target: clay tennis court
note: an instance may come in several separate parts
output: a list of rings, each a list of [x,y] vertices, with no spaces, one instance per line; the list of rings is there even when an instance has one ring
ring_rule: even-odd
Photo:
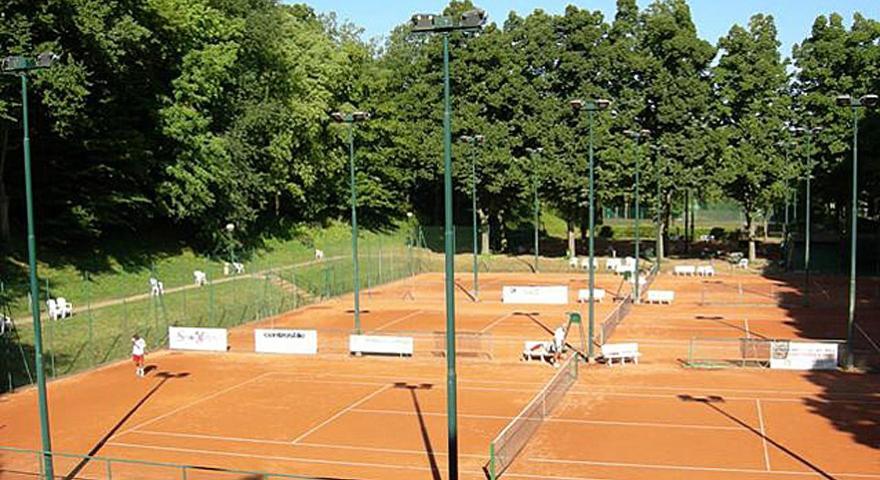
[[[417,353],[411,358],[349,357],[344,342],[351,327],[350,299],[342,297],[261,322],[261,326],[319,329],[319,355],[313,357],[252,354],[254,324],[231,331],[229,353],[162,352],[148,356],[149,378],[137,380],[126,361],[50,383],[49,390],[54,446],[57,452],[189,466],[185,479],[260,479],[228,470],[245,470],[341,479],[438,479],[446,476],[445,362],[435,333],[444,331],[442,274],[428,274],[363,293],[362,327],[364,331],[414,335]],[[684,345],[693,334],[741,338],[747,317],[749,335],[786,335],[797,339],[814,323],[836,330],[818,318],[801,325],[803,313],[782,306],[702,305],[703,279],[660,275],[652,288],[672,288],[678,297],[673,305],[638,305],[616,330],[613,341],[635,339],[646,343],[640,366],[581,365],[578,380],[501,478],[612,479],[766,479],[797,478],[880,479],[880,381],[876,375],[832,371],[794,372],[748,369],[704,370],[681,368],[678,352],[657,346],[671,341]],[[556,327],[568,311],[587,312],[576,300],[577,289],[586,287],[585,274],[488,274],[481,279],[481,303],[471,302],[467,276],[458,279],[457,330],[472,334],[472,354],[459,359],[459,448],[462,478],[485,478],[489,444],[557,371],[544,363],[519,361],[523,341],[548,339],[544,326]],[[40,444],[34,389],[0,397],[0,433],[3,445],[34,450]],[[56,457],[56,473],[63,478],[183,479],[181,468],[114,462]],[[500,303],[501,286],[515,284],[570,285],[569,305],[518,306]],[[0,479],[36,478],[40,464],[34,455],[0,451]],[[619,276],[599,275],[597,285],[613,294],[620,285]],[[718,276],[731,285],[747,280],[763,285],[755,276]],[[596,306],[600,321],[614,306],[610,300]]]

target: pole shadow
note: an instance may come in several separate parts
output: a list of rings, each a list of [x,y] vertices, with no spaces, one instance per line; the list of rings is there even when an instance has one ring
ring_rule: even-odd
[[[405,389],[409,390],[419,423],[422,438],[428,457],[433,480],[442,480],[442,476],[438,465],[428,431],[416,393],[417,390],[429,390],[433,388],[433,384],[421,384],[415,385],[402,382],[396,382],[393,388]]]
[[[719,403],[725,403],[724,397],[713,395],[702,397],[697,397],[685,394],[681,394],[677,397],[684,402],[694,402],[703,404],[746,429],[774,446],[816,473],[823,478],[830,480],[835,480],[835,478],[817,466],[793,451],[746,423],[715,405]]]
[[[104,435],[86,455],[68,474],[64,476],[64,480],[72,480],[76,479],[78,475],[90,462],[92,457],[96,456],[98,452],[102,449],[112,436],[116,434],[125,423],[170,379],[185,378],[191,375],[187,372],[176,373],[164,372],[159,372],[155,375],[162,380],[155,385]]]

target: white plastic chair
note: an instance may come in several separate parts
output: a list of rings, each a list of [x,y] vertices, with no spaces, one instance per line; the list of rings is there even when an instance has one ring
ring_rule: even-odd
[[[61,318],[69,317],[72,316],[72,304],[66,301],[66,299],[62,297],[58,297],[55,301],[56,307],[56,312],[58,312]]]
[[[235,274],[240,274],[244,273],[244,265],[241,263],[237,262],[233,262],[231,265]]]
[[[748,258],[743,258],[738,262],[737,267],[743,269],[748,269],[749,267],[749,262]]]
[[[164,294],[164,283],[155,278],[151,277],[149,281],[151,288],[151,296],[158,296]]]
[[[569,266],[572,268],[577,268],[579,264],[578,258],[574,256],[569,258]]]
[[[315,260],[322,260],[324,257],[324,253],[323,251],[319,249],[315,249]]]
[[[203,286],[206,284],[207,278],[205,272],[204,272],[200,270],[195,270],[194,272],[193,270],[194,281],[195,285],[199,286]]]

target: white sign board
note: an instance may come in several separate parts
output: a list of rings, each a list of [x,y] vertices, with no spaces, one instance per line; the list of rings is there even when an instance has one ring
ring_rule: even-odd
[[[227,329],[217,328],[170,327],[169,328],[169,348],[173,350],[226,351],[228,346],[228,336]]]
[[[504,286],[502,293],[502,302],[513,304],[568,304],[568,286]]]
[[[313,330],[266,329],[255,329],[254,334],[255,352],[262,353],[297,354],[308,354],[313,355],[317,353],[317,331]]]
[[[414,349],[414,341],[412,337],[379,336],[361,335],[350,335],[350,353],[357,353],[387,354],[404,355],[413,355]]]
[[[838,364],[838,343],[816,343],[804,342],[772,341],[771,346],[771,354],[770,367],[776,369],[805,370],[825,370],[836,369]]]

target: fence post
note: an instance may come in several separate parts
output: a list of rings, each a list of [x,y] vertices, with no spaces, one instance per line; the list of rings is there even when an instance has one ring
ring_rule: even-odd
[[[209,289],[209,325],[214,326],[215,315],[214,310],[215,305],[214,304],[214,284],[213,279],[208,279]]]
[[[108,459],[104,462],[106,462],[106,470],[107,478],[108,480],[112,480],[112,461]]]

